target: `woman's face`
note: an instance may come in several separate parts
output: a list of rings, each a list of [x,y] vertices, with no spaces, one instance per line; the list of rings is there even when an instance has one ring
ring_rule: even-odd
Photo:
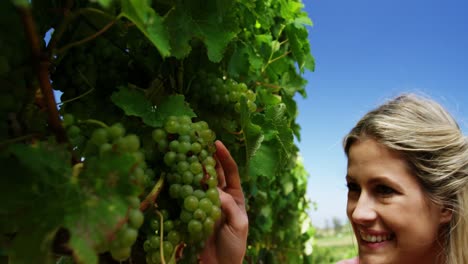
[[[352,224],[358,243],[360,264],[407,263],[437,263],[438,256],[443,253],[439,237],[441,225],[449,222],[452,214],[429,200],[416,178],[410,171],[404,159],[397,153],[390,150],[372,139],[356,140],[351,146],[348,155],[348,166],[346,179],[348,188],[347,214]]]

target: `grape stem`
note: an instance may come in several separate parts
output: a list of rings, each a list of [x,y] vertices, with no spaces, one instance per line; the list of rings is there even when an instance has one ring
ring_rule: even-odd
[[[44,102],[47,108],[48,116],[48,123],[55,135],[58,143],[67,143],[68,141],[65,130],[61,124],[60,118],[49,78],[49,60],[47,56],[43,56],[41,52],[39,36],[38,36],[32,14],[30,9],[28,8],[19,7],[18,9],[21,16],[22,22],[24,25],[25,34],[30,45],[32,56],[32,63],[38,79],[41,91],[44,97]]]
[[[164,221],[163,216],[159,210],[156,210],[156,212],[158,215],[160,219],[160,254],[161,262],[162,264],[166,264],[164,255],[163,240],[164,233],[162,232],[164,231],[163,222]]]
[[[142,202],[141,201],[140,207],[140,211],[144,212],[150,205],[155,203],[156,200],[164,185],[164,181],[165,175],[166,174],[162,173],[159,179],[150,192]]]
[[[101,121],[93,119],[87,119],[85,120],[81,120],[77,122],[81,124],[83,123],[94,124],[95,124],[100,126],[104,128],[108,128],[108,125]]]

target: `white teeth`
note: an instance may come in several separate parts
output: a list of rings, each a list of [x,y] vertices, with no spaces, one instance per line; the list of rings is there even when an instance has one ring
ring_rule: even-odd
[[[391,235],[377,236],[370,235],[368,234],[360,233],[362,239],[367,242],[376,243],[384,241],[389,240],[391,239]]]

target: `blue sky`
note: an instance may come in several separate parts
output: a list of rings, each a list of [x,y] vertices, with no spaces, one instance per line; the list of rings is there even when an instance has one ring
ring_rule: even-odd
[[[297,97],[300,112],[297,120],[301,128],[302,141],[298,143],[305,166],[310,175],[308,189],[308,197],[317,203],[317,209],[310,212],[313,223],[318,226],[325,226],[325,220],[334,217],[345,219],[346,191],[344,178],[346,170],[346,160],[341,147],[341,139],[365,113],[384,101],[403,92],[414,92],[426,94],[444,105],[457,119],[465,134],[468,134],[468,17],[465,13],[468,9],[468,1],[462,0],[437,1],[433,0],[303,0],[307,12],[315,25],[308,29],[312,52],[316,61],[316,71],[306,73],[308,98],[304,99]]]

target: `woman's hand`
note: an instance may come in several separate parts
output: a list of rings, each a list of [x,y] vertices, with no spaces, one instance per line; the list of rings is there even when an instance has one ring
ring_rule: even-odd
[[[220,263],[242,263],[246,251],[246,247],[248,230],[248,218],[246,213],[244,196],[242,189],[237,165],[227,149],[220,140],[215,142],[217,150],[215,157],[217,160],[216,168],[218,176],[218,189],[221,203],[222,215],[216,226],[214,233],[206,242],[206,246],[200,256],[201,263],[205,264]]]

